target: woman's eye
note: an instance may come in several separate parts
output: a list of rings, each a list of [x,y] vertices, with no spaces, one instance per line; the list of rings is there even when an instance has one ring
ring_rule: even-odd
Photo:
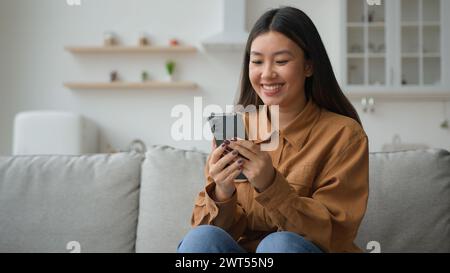
[[[282,60],[284,61],[276,61],[277,64],[279,64],[283,65],[287,63],[289,61],[286,60]]]
[[[254,63],[252,64],[262,64],[262,61],[254,60],[250,62]]]

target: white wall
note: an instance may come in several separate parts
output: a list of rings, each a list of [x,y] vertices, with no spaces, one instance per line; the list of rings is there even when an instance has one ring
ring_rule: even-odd
[[[148,144],[166,144],[183,148],[195,147],[201,150],[209,150],[209,141],[190,141],[176,142],[170,138],[170,127],[176,119],[170,117],[170,110],[177,104],[193,105],[194,96],[203,96],[203,104],[218,104],[224,107],[232,102],[238,86],[242,52],[205,52],[201,47],[201,41],[219,31],[222,25],[221,18],[222,7],[220,0],[83,0],[81,7],[69,7],[64,0],[0,0],[0,154],[11,154],[13,117],[20,111],[43,109],[64,110],[80,113],[96,122],[101,130],[101,150],[105,151],[108,144],[118,149],[125,149],[130,141],[136,138],[142,139]],[[359,111],[369,137],[371,151],[379,150],[384,143],[390,142],[394,134],[399,134],[404,142],[425,143],[430,146],[450,149],[450,131],[439,129],[439,124],[443,119],[442,103],[378,102],[376,113],[368,114]],[[247,24],[249,29],[261,13],[269,8],[281,5],[292,5],[300,8],[310,15],[320,32],[338,77],[340,73],[340,4],[335,0],[301,0],[295,1],[247,0]],[[197,90],[129,90],[125,91],[85,90],[70,91],[62,86],[63,81],[93,81],[108,80],[109,70],[117,69],[125,80],[136,81],[143,69],[147,69],[153,78],[161,79],[164,75],[163,61],[173,57],[177,62],[180,78],[197,82],[201,88]],[[62,49],[67,45],[82,45],[101,44],[104,30],[113,30],[119,34],[124,44],[135,44],[140,32],[147,31],[155,44],[164,44],[170,37],[176,37],[186,43],[198,46],[200,50],[196,54],[176,55],[172,54],[72,55]],[[359,104],[355,101],[355,106],[360,110]]]

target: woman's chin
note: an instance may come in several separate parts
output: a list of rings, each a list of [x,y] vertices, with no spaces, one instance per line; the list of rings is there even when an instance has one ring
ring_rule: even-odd
[[[269,106],[274,105],[280,105],[282,100],[279,98],[269,97],[265,97],[261,100],[263,100],[264,104]]]

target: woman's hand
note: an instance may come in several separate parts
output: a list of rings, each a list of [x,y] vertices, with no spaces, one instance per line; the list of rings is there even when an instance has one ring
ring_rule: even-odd
[[[231,142],[230,147],[239,152],[239,154],[249,159],[247,160],[244,159],[243,172],[251,184],[255,187],[258,192],[261,192],[268,188],[273,182],[275,174],[275,170],[272,163],[271,156],[266,152],[261,150],[259,145],[247,140],[236,140]]]
[[[216,201],[224,201],[230,198],[233,194],[236,188],[235,187],[234,180],[240,173],[242,169],[243,159],[238,157],[239,153],[236,151],[230,151],[228,147],[231,141],[225,140],[221,146],[217,147],[213,144],[214,149],[211,154],[209,162],[209,175],[214,181],[216,185],[215,188],[215,195]],[[227,154],[227,150],[229,151]]]

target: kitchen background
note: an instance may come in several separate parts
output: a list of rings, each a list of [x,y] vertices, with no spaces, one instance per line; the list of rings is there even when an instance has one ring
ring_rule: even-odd
[[[76,0],[0,0],[0,155],[12,154],[14,117],[18,112],[36,110],[58,110],[78,113],[91,120],[98,126],[100,135],[99,152],[126,149],[132,140],[141,138],[147,145],[165,144],[181,148],[209,151],[210,143],[205,140],[176,141],[171,138],[171,126],[178,119],[171,116],[171,109],[178,104],[193,106],[195,97],[203,97],[202,105],[217,104],[223,107],[233,103],[238,87],[243,51],[226,49],[218,47],[205,48],[204,42],[225,29],[228,24],[239,23],[238,10],[234,15],[226,10],[223,0],[80,0],[78,5]],[[394,138],[409,147],[419,147],[423,146],[450,149],[450,131],[444,122],[450,118],[450,75],[448,67],[449,54],[442,50],[442,69],[435,73],[441,73],[439,95],[432,98],[435,90],[425,88],[408,96],[403,88],[401,96],[374,96],[374,111],[364,111],[362,100],[366,94],[386,93],[397,94],[393,90],[367,87],[352,92],[351,101],[357,109],[369,138],[371,152],[388,149]],[[326,46],[338,79],[344,84],[347,73],[345,26],[347,8],[343,1],[329,0],[295,0],[287,1],[265,0],[246,0],[242,14],[244,19],[243,28],[247,32],[259,16],[268,9],[282,5],[291,5],[304,10],[314,21]],[[147,70],[150,79],[165,80],[165,62],[169,59],[176,61],[175,79],[196,83],[198,88],[150,88],[145,90],[135,89],[96,89],[82,90],[64,87],[63,82],[109,82],[111,70],[117,70],[121,79],[128,82],[140,82],[142,70]],[[136,46],[141,34],[146,32],[152,45],[168,45],[170,39],[177,38],[181,45],[195,46],[196,52],[117,53],[111,54],[76,54],[64,49],[68,46],[101,46],[107,30],[116,33],[122,45]],[[449,45],[449,19],[442,15],[439,29],[442,35],[441,45]],[[449,4],[444,0],[439,8],[443,14],[449,14]],[[411,2],[426,5],[426,0],[416,0]],[[353,0],[349,4],[357,4],[365,1]]]

